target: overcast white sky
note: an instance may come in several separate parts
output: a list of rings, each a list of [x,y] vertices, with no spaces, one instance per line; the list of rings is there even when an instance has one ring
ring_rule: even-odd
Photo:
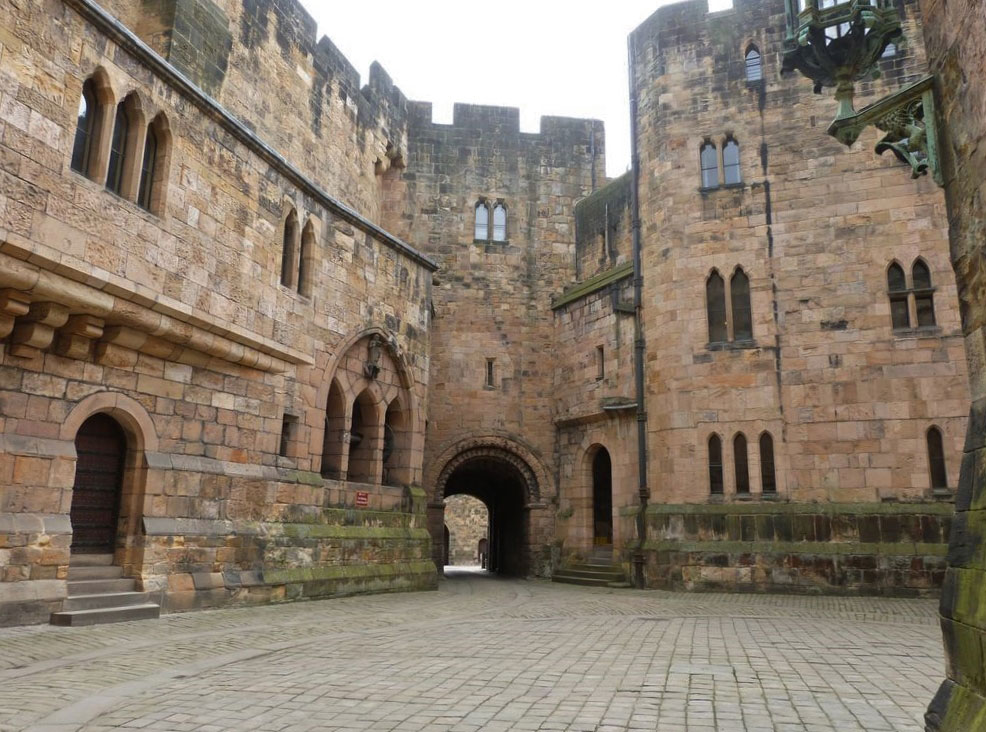
[[[428,0],[422,3],[405,0],[301,0],[319,23],[319,34],[328,35],[356,67],[365,83],[371,61],[378,60],[409,99],[433,102],[435,122],[451,123],[453,102],[463,102],[520,107],[522,131],[538,132],[541,115],[551,115],[598,118],[605,122],[607,142],[607,174],[613,176],[623,173],[630,163],[626,40],[628,33],[668,0],[611,0],[607,2],[579,0],[499,0],[495,3],[474,3],[463,0]],[[709,0],[712,11],[731,6],[731,0]]]

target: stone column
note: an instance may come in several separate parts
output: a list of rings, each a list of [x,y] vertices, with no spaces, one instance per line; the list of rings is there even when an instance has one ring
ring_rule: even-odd
[[[942,152],[952,260],[957,279],[969,365],[972,405],[948,556],[949,566],[944,584],[940,609],[948,673],[926,715],[928,732],[967,732],[986,729],[986,193],[986,53],[986,0],[951,2],[944,0],[921,0],[926,48],[931,69],[939,78],[939,125],[943,131]]]

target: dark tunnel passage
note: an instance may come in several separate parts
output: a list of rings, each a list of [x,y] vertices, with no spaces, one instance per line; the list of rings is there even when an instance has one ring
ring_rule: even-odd
[[[515,576],[527,576],[530,567],[529,554],[528,513],[525,508],[527,491],[523,477],[513,465],[506,461],[490,456],[482,456],[467,461],[456,467],[445,484],[444,498],[459,494],[470,495],[482,501],[488,509],[489,521],[488,535],[489,539],[487,569],[502,575]]]

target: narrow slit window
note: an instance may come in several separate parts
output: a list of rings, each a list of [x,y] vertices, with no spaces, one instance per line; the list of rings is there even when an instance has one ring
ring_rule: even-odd
[[[601,345],[596,347],[596,359],[597,371],[596,380],[602,380],[605,376],[605,359],[604,346]]]
[[[734,332],[733,336],[735,341],[748,341],[753,339],[752,324],[752,311],[751,307],[749,278],[742,269],[738,269],[731,278],[730,287],[730,294]]]
[[[718,154],[716,146],[712,142],[707,142],[701,147],[700,156],[702,187],[707,189],[716,188],[719,184]]]
[[[489,357],[486,361],[486,370],[485,374],[486,384],[487,387],[495,387],[495,370],[494,372],[495,359]]]
[[[736,492],[740,494],[748,494],[750,491],[750,487],[748,463],[747,441],[743,433],[738,433],[734,439],[734,462],[736,477]]]
[[[505,242],[507,239],[507,214],[506,207],[501,203],[497,203],[493,209],[493,236],[492,238],[494,242]]]
[[[709,439],[708,445],[709,461],[709,470],[710,492],[713,495],[722,495],[724,491],[722,451],[722,443],[721,438],[717,435],[713,434]]]
[[[485,202],[481,201],[476,204],[475,211],[474,239],[477,241],[487,241],[489,237],[489,210]]]
[[[725,295],[725,282],[718,272],[714,271],[709,277],[706,284],[707,310],[709,337],[709,343],[723,343],[728,340],[727,329],[727,319]]]
[[[746,76],[746,80],[751,83],[760,82],[763,78],[762,58],[760,53],[755,46],[751,46],[747,51],[745,58]]]
[[[738,143],[733,138],[726,141],[723,150],[723,161],[724,181],[726,185],[736,185],[741,183],[740,150]]]
[[[916,307],[917,323],[919,327],[936,326],[934,307],[934,299],[930,270],[926,263],[918,259],[914,264],[912,270],[912,281]]]
[[[910,317],[908,299],[908,293],[904,271],[896,262],[889,267],[887,276],[888,282],[888,293],[891,309],[892,325],[893,329],[905,329],[910,328]]]
[[[289,455],[290,448],[290,444],[296,440],[295,432],[298,424],[298,417],[294,415],[283,414],[282,425],[278,454],[285,457]]]
[[[927,445],[932,488],[935,490],[946,490],[948,487],[946,469],[943,447],[943,440],[941,431],[936,427],[931,427],[927,433]]]
[[[776,479],[774,459],[774,449],[772,436],[766,432],[760,436],[760,450],[761,484],[763,493],[776,493]]]
[[[77,124],[71,162],[72,169],[85,175],[89,174],[93,143],[98,122],[99,108],[96,92],[92,80],[88,80],[84,83],[78,111]]]
[[[126,108],[126,99],[117,105],[113,131],[112,135],[109,162],[106,183],[106,188],[119,195],[122,190],[127,147],[129,131],[129,120]]]
[[[153,124],[147,127],[139,188],[137,202],[140,207],[146,210],[151,211],[152,196],[155,177],[155,167],[158,155],[158,141]]]

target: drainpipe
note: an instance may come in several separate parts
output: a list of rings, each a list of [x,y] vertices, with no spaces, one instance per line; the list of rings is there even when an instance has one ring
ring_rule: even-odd
[[[631,145],[631,202],[634,300],[634,355],[637,420],[638,484],[639,512],[636,523],[638,543],[632,555],[634,585],[639,589],[644,589],[644,548],[647,532],[647,521],[646,512],[650,493],[647,484],[647,416],[645,408],[644,358],[645,344],[642,323],[642,290],[643,280],[641,258],[641,228],[639,204],[639,164],[637,148],[637,124],[638,102],[635,73],[636,46],[635,36],[631,33],[628,39],[628,60],[630,103]]]

